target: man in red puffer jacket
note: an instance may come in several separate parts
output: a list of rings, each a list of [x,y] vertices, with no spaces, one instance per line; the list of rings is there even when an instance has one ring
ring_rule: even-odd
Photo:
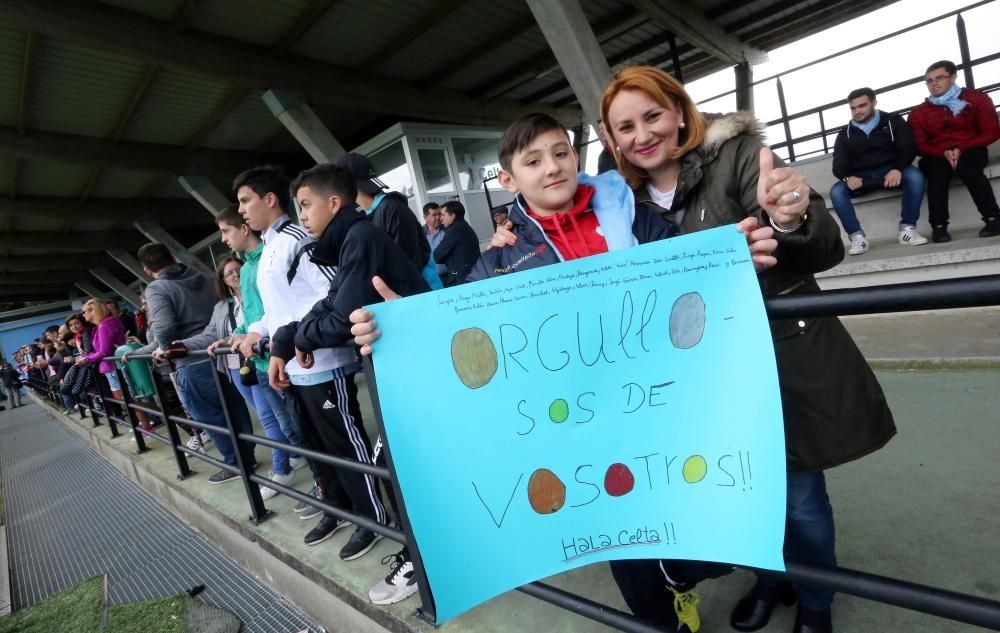
[[[919,166],[926,176],[929,217],[934,242],[949,242],[951,237],[947,229],[949,219],[948,202],[948,187],[953,174],[957,175],[966,186],[986,226],[978,233],[980,237],[1000,236],[1000,209],[990,183],[983,172],[988,160],[987,147],[1000,138],[1000,126],[995,107],[989,95],[956,85],[957,67],[950,60],[933,63],[926,71],[926,82],[931,96],[910,113],[908,121],[913,131],[918,155],[922,156]]]

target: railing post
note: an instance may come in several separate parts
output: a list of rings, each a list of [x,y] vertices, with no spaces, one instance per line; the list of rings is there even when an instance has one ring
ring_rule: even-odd
[[[782,83],[780,77],[776,81],[777,91],[783,128],[785,133],[788,152],[788,161],[791,162],[795,161],[795,155],[787,109]]]
[[[677,50],[676,39],[672,32],[668,32],[667,35],[671,58],[672,70],[674,76],[677,81],[684,84],[683,73],[680,58]]]
[[[104,409],[104,417],[106,418],[112,438],[116,438],[121,435],[117,427],[117,423],[111,418],[110,403],[108,400],[110,392],[110,387],[105,385],[102,379],[103,375],[99,370],[99,362],[94,364],[95,378],[99,394],[101,398]]]
[[[822,142],[825,154],[829,154],[829,146],[828,144],[824,116],[822,111],[819,111],[818,114],[819,118]]]
[[[178,471],[178,479],[183,480],[196,473],[188,465],[186,453],[179,449],[181,443],[176,422],[172,420],[170,416],[181,416],[184,412],[177,408],[172,398],[168,397],[163,381],[169,381],[170,365],[160,367],[154,366],[152,373],[153,383],[160,406],[164,423],[167,429],[172,451],[174,455]],[[200,440],[200,431],[195,429],[199,434]]]
[[[370,355],[362,358],[363,368],[382,447],[386,458],[386,465],[391,477],[388,483],[397,502],[400,526],[406,537],[406,547],[417,578],[417,586],[422,605],[417,608],[414,615],[432,624],[436,621],[436,608],[423,567],[421,555],[409,521],[404,501],[396,474],[385,431],[380,404],[377,384]]]
[[[963,16],[959,13],[956,20],[956,25],[965,82],[965,88],[974,89],[975,87],[967,34]]]
[[[98,411],[96,405],[96,397],[92,390],[84,390],[83,393],[87,399],[91,417],[92,419],[92,426],[95,428],[101,425],[100,418],[103,414]]]
[[[136,420],[136,413],[131,408],[134,402],[123,371],[117,365],[115,361],[115,370],[121,386],[122,399],[124,403],[123,410],[123,418],[129,422],[137,445],[137,454],[141,454],[149,450],[146,445],[144,436],[140,430]]]
[[[238,468],[250,506],[251,511],[250,522],[256,525],[273,515],[264,505],[259,485],[249,479],[249,475],[252,471],[247,467],[251,464],[246,463],[246,459],[250,457],[255,445],[246,443],[238,438],[239,432],[236,428],[230,410],[230,401],[223,387],[213,358],[211,371],[214,377],[215,386],[219,397],[231,442],[234,449]],[[248,445],[251,452],[245,451]]]

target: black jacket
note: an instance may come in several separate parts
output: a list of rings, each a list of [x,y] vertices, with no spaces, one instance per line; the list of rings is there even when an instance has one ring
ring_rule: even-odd
[[[435,263],[445,266],[448,273],[442,277],[443,284],[447,287],[464,283],[470,271],[480,256],[479,240],[474,230],[465,219],[456,219],[451,226],[445,228],[445,235],[440,243],[434,251]]]
[[[839,180],[858,172],[875,170],[890,165],[894,168],[901,171],[912,163],[916,155],[916,147],[911,128],[900,115],[879,111],[880,121],[868,136],[850,122],[836,136],[832,171]]]
[[[547,238],[542,228],[524,212],[524,199],[519,194],[511,206],[509,219],[513,226],[512,232],[518,237],[514,245],[500,248],[493,247],[483,253],[481,257],[468,276],[467,281],[471,282],[557,263],[563,260],[561,256]],[[640,245],[665,239],[678,233],[677,227],[662,218],[654,207],[637,203],[632,224],[632,234]]]
[[[286,324],[271,337],[271,354],[287,360],[295,355],[295,346],[305,352],[342,346],[351,341],[349,315],[354,309],[383,301],[370,281],[377,275],[391,288],[404,297],[430,290],[420,271],[416,269],[399,247],[380,229],[376,228],[358,208],[352,205],[341,209],[325,229],[310,253],[312,260],[319,265],[337,267],[337,272],[331,283],[328,296],[319,302],[299,321]]]
[[[405,196],[397,192],[389,192],[381,201],[369,217],[374,225],[384,231],[396,244],[419,271],[423,270],[430,258],[430,246],[423,234],[422,227],[413,212],[409,207]]]

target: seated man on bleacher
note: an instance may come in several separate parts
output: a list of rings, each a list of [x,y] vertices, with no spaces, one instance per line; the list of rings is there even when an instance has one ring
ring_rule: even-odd
[[[985,224],[978,237],[992,237],[1000,235],[1000,208],[990,182],[983,171],[988,161],[988,146],[1000,138],[1000,127],[995,106],[989,95],[969,88],[961,88],[956,84],[957,68],[954,63],[944,60],[932,64],[924,74],[930,96],[910,113],[909,120],[913,130],[918,154],[922,157],[918,164],[927,178],[928,212],[934,242],[947,242],[952,239],[947,229],[949,221],[948,200],[950,181],[956,174],[965,185]]]
[[[882,189],[901,189],[902,205],[898,242],[905,245],[923,245],[928,241],[917,231],[916,227],[924,192],[924,179],[921,171],[911,164],[916,154],[914,139],[910,128],[901,116],[876,109],[875,92],[870,88],[861,88],[851,92],[846,99],[853,119],[837,135],[834,148],[833,173],[839,181],[831,189],[831,199],[834,209],[850,239],[849,255],[858,255],[868,251],[869,243],[858,219],[851,198]]]

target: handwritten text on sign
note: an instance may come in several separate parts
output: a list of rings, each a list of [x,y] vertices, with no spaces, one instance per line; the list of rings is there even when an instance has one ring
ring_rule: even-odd
[[[780,405],[771,339],[758,286],[743,238],[732,226],[374,306],[382,335],[374,357],[383,420],[404,499],[441,622],[518,585],[592,562],[631,558],[678,558],[713,560],[781,570],[785,498],[785,457]]]

